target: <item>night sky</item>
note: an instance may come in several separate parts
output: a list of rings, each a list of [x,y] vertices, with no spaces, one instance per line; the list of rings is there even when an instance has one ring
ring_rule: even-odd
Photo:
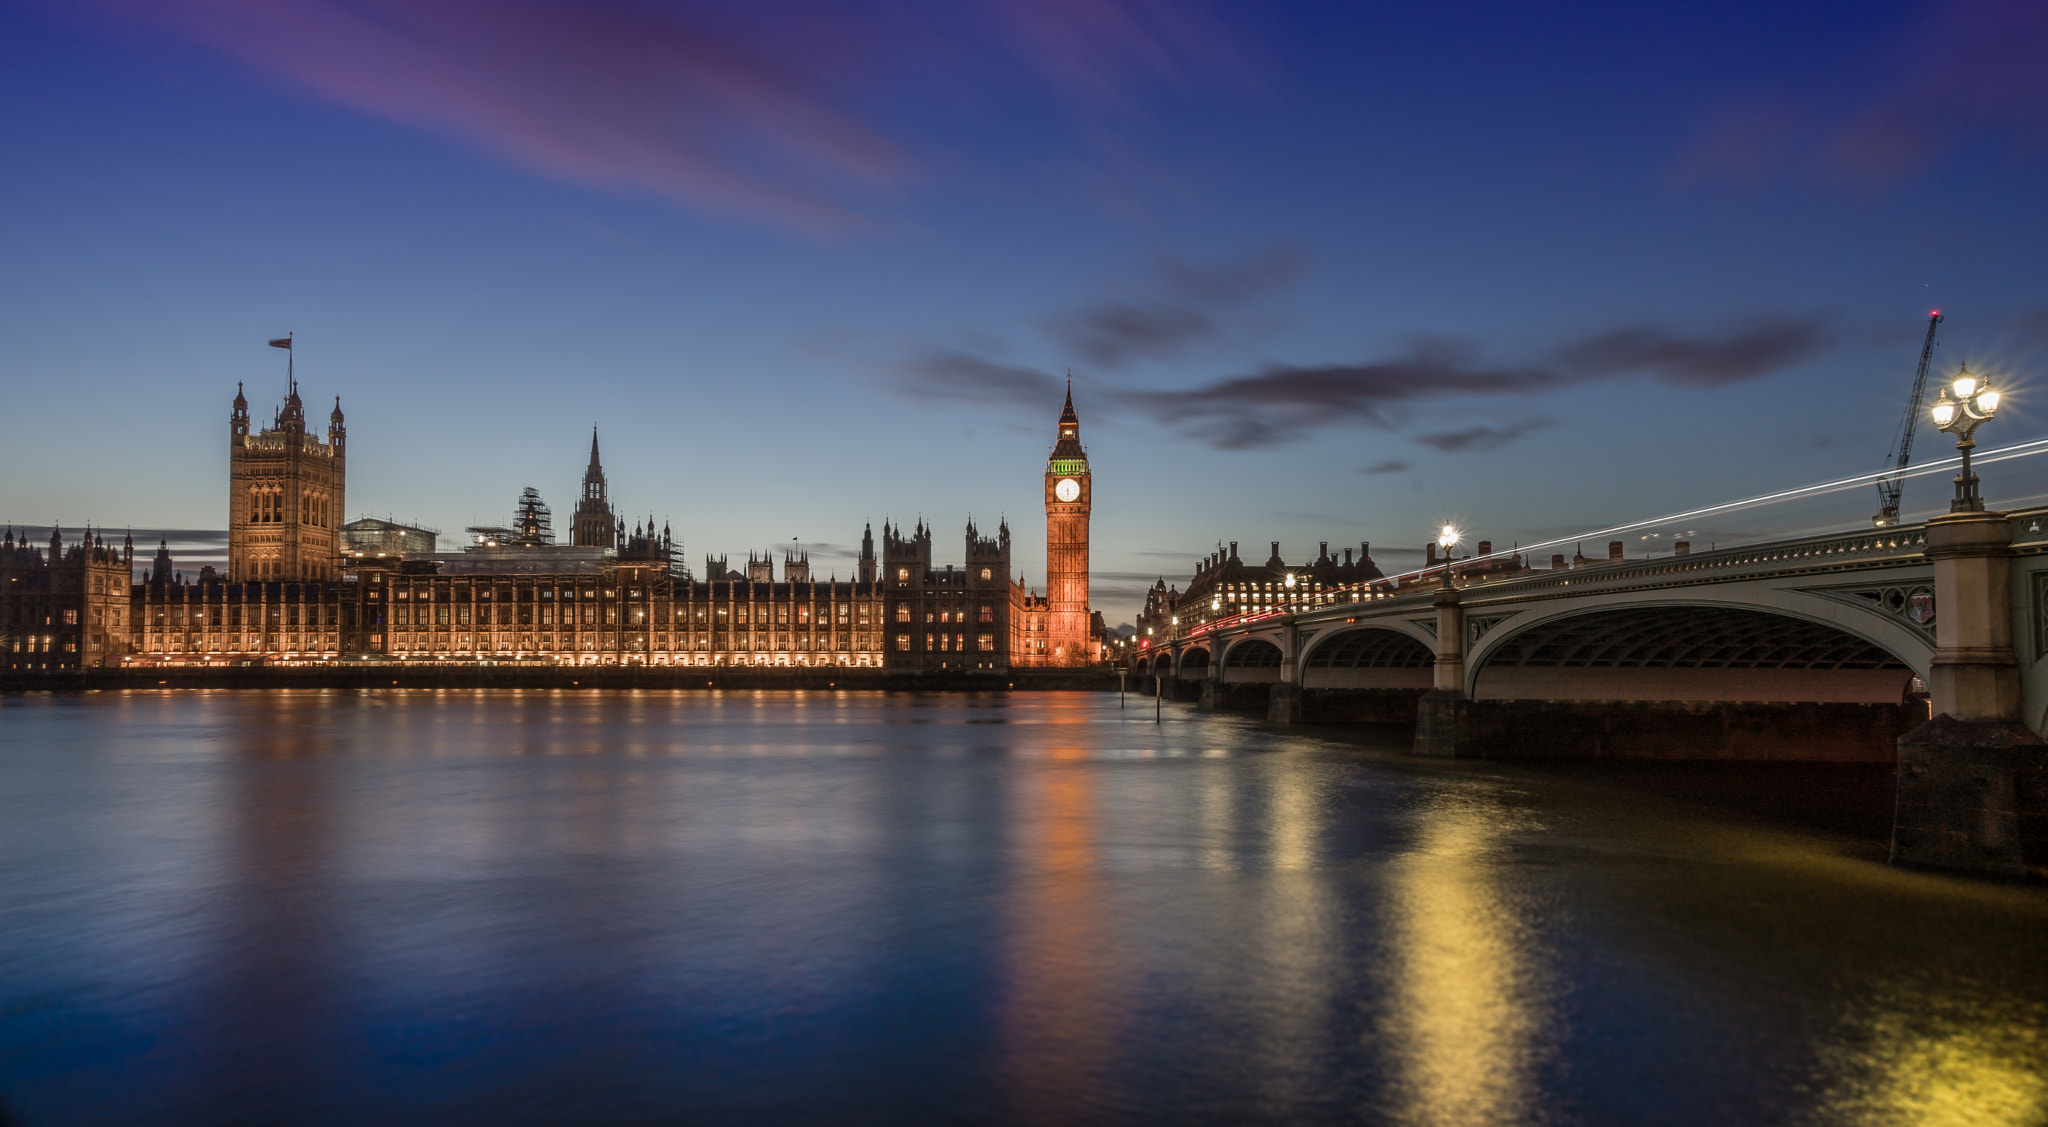
[[[1370,540],[1383,568],[1407,567],[1443,518],[1499,542],[1527,542],[1880,467],[1902,410],[1929,309],[1946,312],[1936,364],[1990,370],[2012,389],[1985,448],[2048,432],[2048,4],[1999,2],[1656,5],[1204,5],[1178,0],[763,5],[484,0],[17,0],[0,11],[0,520],[182,530],[224,528],[227,416],[238,379],[266,421],[284,392],[284,355],[264,340],[296,332],[299,382],[317,420],[340,394],[350,430],[349,511],[438,526],[506,521],[522,485],[538,486],[564,530],[595,423],[618,506],[673,523],[690,556],[805,543],[820,569],[848,577],[863,522],[930,520],[942,562],[959,559],[962,524],[1010,519],[1019,571],[1042,588],[1041,474],[1068,369],[1094,469],[1096,602],[1113,623],[1130,619],[1142,587],[1232,538],[1250,559]],[[1860,490],[1824,505],[1723,517],[1699,542],[1866,521],[1873,501]],[[2042,465],[2026,460],[1986,471],[1994,506],[2042,494]],[[1909,515],[1945,498],[1938,477],[1908,485]]]

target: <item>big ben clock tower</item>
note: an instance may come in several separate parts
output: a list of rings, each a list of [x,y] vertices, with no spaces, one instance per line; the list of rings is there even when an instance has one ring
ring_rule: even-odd
[[[1047,575],[1046,664],[1077,666],[1091,661],[1091,616],[1089,604],[1089,522],[1092,503],[1090,467],[1078,436],[1078,419],[1073,405],[1070,379],[1065,404],[1058,426],[1058,437],[1049,457],[1045,473],[1045,503],[1047,523]]]

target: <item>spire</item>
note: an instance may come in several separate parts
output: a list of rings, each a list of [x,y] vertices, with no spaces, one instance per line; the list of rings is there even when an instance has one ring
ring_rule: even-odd
[[[1085,461],[1086,455],[1078,437],[1078,417],[1074,407],[1071,390],[1071,373],[1069,379],[1066,397],[1057,430],[1058,437],[1051,455],[1052,460],[1082,459],[1082,466],[1061,472],[1087,472]]]
[[[592,441],[590,458],[586,474],[586,480],[590,479],[592,475],[602,477],[602,470],[600,460],[597,427],[593,425]]]
[[[237,382],[237,394],[233,402],[233,407],[237,413],[246,413],[249,404],[245,396],[242,381]]]

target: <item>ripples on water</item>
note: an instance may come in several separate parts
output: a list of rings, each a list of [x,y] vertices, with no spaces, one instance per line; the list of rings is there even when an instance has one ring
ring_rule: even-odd
[[[1860,842],[1762,826],[1586,778],[1485,763],[1426,763],[1217,717],[1092,694],[960,695],[341,691],[286,693],[108,693],[0,698],[0,1098],[18,1123],[1185,1123],[2040,1124],[2048,1120],[2048,894],[1885,869]]]

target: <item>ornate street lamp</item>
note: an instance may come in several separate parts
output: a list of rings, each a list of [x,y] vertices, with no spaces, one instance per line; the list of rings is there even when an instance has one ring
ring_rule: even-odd
[[[1942,391],[1930,410],[1937,429],[1957,435],[1957,447],[1961,456],[1961,471],[1955,480],[1956,493],[1951,505],[1951,512],[1983,512],[1984,506],[1979,491],[1979,480],[1971,466],[1971,452],[1975,449],[1974,430],[1995,415],[2001,396],[1984,377],[1968,373],[1966,365],[1960,365],[1958,373]]]
[[[1451,551],[1460,541],[1461,535],[1453,525],[1447,524],[1442,527],[1437,540],[1438,546],[1442,550],[1444,561],[1444,571],[1441,586],[1448,588],[1455,587],[1451,565]]]

